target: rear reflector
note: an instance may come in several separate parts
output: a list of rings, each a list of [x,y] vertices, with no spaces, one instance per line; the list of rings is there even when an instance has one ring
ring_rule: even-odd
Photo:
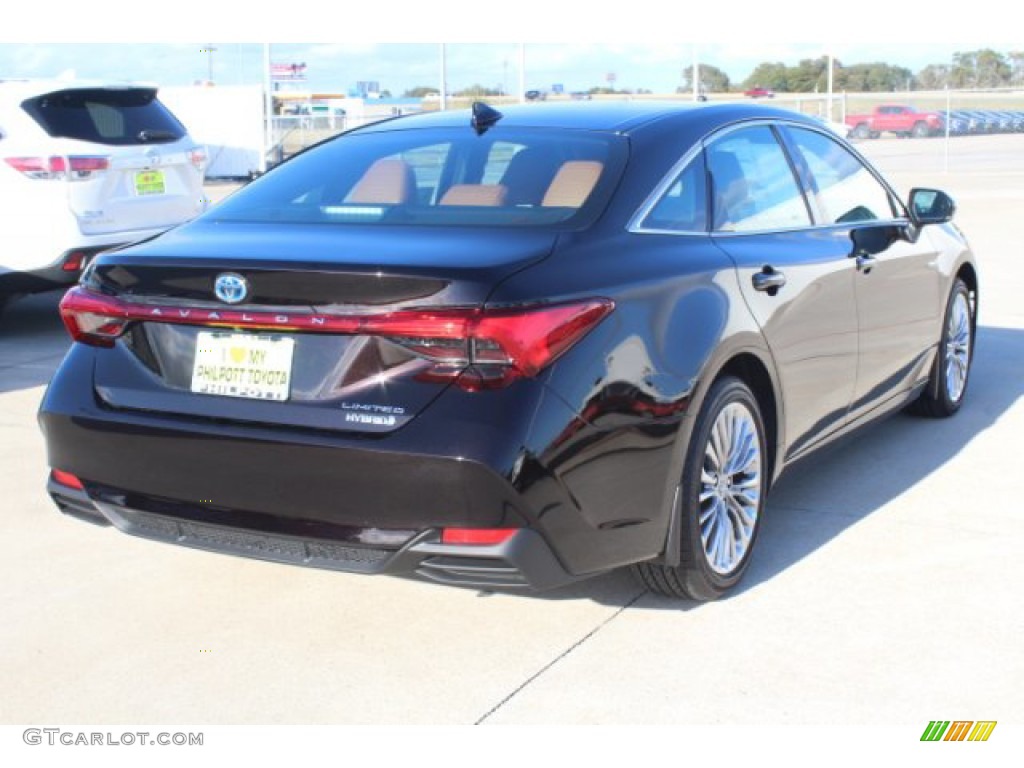
[[[373,336],[383,337],[436,365],[423,375],[428,381],[456,380],[469,365],[479,372],[465,377],[467,389],[504,385],[518,377],[536,375],[594,328],[615,307],[609,299],[590,299],[570,304],[491,309],[470,308],[402,311],[372,315],[334,315],[299,313],[289,314],[231,309],[197,309],[135,303],[93,292],[81,286],[69,290],[59,305],[62,319],[74,340],[97,346],[110,347],[132,321],[139,321],[247,329]]]
[[[76,272],[81,270],[87,254],[81,251],[71,251],[66,257],[62,266],[62,270],[68,272]]]
[[[58,469],[51,469],[51,478],[57,483],[64,486],[79,490],[84,490],[83,484],[79,478],[72,474]]]
[[[442,544],[475,545],[495,545],[503,543],[512,537],[519,529],[512,528],[490,529],[460,528],[445,528],[442,532],[441,540]]]

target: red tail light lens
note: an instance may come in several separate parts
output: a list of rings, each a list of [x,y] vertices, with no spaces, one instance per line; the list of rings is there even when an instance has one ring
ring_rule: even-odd
[[[35,179],[61,179],[65,177],[66,165],[64,157],[52,157],[48,158],[38,157],[9,157],[4,159],[7,164],[27,177]]]
[[[57,469],[51,469],[51,478],[57,483],[64,486],[79,490],[85,490],[82,482],[78,477],[68,472]]]
[[[457,379],[468,365],[477,371],[466,379],[466,388],[507,383],[520,376],[533,376],[550,364],[597,325],[615,307],[609,299],[594,299],[562,305],[500,309],[448,309],[396,312],[377,315],[284,315],[262,311],[184,309],[126,302],[76,287],[66,293],[59,308],[68,331],[76,341],[109,348],[132,320],[267,330],[380,336],[438,365],[423,377],[429,380]]]
[[[109,169],[110,159],[104,156],[68,156],[69,178],[72,180],[85,180]]]
[[[489,529],[467,528],[446,528],[442,530],[441,540],[442,544],[473,545],[485,546],[501,544],[511,538],[519,529],[511,528]]]
[[[68,179],[73,181],[91,178],[94,174],[105,171],[109,168],[109,158],[104,156],[52,156],[47,158],[41,157],[15,157],[5,158],[6,163],[29,178],[47,180]]]
[[[207,160],[207,154],[204,147],[194,147],[189,153],[189,159],[195,169],[201,173],[205,171]]]
[[[123,303],[111,298],[88,292],[80,288],[71,288],[60,301],[59,309],[62,320],[73,339],[93,346],[112,347],[117,337],[121,335],[130,320],[129,312]]]

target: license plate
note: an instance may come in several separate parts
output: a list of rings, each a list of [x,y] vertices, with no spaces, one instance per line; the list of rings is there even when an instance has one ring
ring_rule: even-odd
[[[135,183],[135,191],[138,196],[165,194],[165,177],[163,171],[156,170],[154,171],[144,171],[136,172],[134,177]]]
[[[266,400],[284,401],[289,398],[294,342],[293,338],[200,331],[197,336],[196,351],[190,390],[197,393]]]

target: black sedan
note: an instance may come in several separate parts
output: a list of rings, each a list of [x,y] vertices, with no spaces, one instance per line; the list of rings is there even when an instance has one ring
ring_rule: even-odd
[[[60,306],[74,341],[39,410],[52,470],[47,489],[62,512],[139,536],[227,553],[360,573],[414,574],[441,582],[489,588],[547,588],[631,564],[651,590],[711,600],[737,584],[749,564],[771,484],[795,460],[879,417],[906,408],[931,416],[951,416],[963,403],[973,351],[979,284],[972,254],[952,220],[954,202],[938,190],[916,189],[905,204],[858,153],[816,121],[787,111],[748,104],[568,103],[415,115],[361,128],[300,153],[188,225],[96,259]]]

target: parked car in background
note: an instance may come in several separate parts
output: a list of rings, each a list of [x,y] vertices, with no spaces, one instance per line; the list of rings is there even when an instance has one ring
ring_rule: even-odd
[[[294,156],[192,222],[143,243],[98,256],[60,305],[74,344],[50,383],[38,415],[47,445],[52,499],[65,513],[164,542],[296,564],[363,573],[395,573],[477,588],[548,588],[632,564],[649,589],[670,595],[712,600],[737,585],[752,559],[770,486],[788,465],[875,419],[907,407],[928,416],[952,416],[964,402],[974,345],[979,282],[971,250],[952,220],[954,202],[938,190],[914,189],[905,203],[866,160],[820,122],[796,113],[750,103],[565,102],[414,115],[362,127]]]
[[[776,94],[770,89],[759,86],[755,86],[749,89],[744,92],[744,95],[751,98],[773,98]]]
[[[77,281],[82,268],[100,250],[150,237],[191,218],[204,210],[203,176],[207,155],[170,111],[158,100],[155,86],[31,80],[0,81],[0,230],[0,305],[15,295],[42,291]]]
[[[891,132],[901,136],[925,137],[937,135],[945,130],[941,116],[936,112],[920,112],[908,105],[879,105],[870,114],[857,114],[847,115],[845,122],[851,127],[853,136],[858,139],[875,138],[885,132]]]

